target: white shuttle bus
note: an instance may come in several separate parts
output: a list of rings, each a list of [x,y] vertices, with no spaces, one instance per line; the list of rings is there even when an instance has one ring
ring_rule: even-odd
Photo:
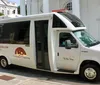
[[[63,12],[55,13],[57,12],[53,12],[51,13],[41,14],[28,16],[16,18],[9,19],[5,19],[0,21],[0,63],[1,67],[5,68],[10,65],[12,64],[26,67],[34,69],[42,70],[56,73],[73,74],[80,74],[83,78],[88,80],[91,81],[95,81],[99,79],[100,75],[100,42],[95,39],[91,36],[85,31],[86,28],[82,21],[75,16],[67,12]]]

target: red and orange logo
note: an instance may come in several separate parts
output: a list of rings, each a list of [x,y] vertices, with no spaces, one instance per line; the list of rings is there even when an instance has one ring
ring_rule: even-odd
[[[18,47],[15,51],[15,55],[19,57],[25,57],[27,55],[24,49],[20,47]]]

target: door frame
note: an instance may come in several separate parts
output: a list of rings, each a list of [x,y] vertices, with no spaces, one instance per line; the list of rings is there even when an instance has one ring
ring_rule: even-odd
[[[57,47],[56,47],[56,54],[58,54],[59,50],[58,50],[58,47],[59,47],[59,35],[60,33],[70,33],[77,42],[78,44],[78,49],[80,49],[79,51],[81,51],[81,46],[78,39],[76,39],[76,37],[70,31],[67,31],[67,30],[62,30],[60,31],[61,30],[57,31],[57,45],[56,45]],[[77,65],[76,66],[74,66],[74,68],[73,68],[74,70],[64,70],[64,69],[61,69],[61,71],[64,71],[64,72],[66,71],[66,72],[71,72],[71,73],[78,69],[77,68],[80,61],[81,52],[79,52],[78,60],[73,61],[76,62],[77,61]],[[56,55],[56,60],[57,60],[58,56]],[[72,48],[72,50],[76,48]],[[74,59],[76,59],[76,55]],[[56,64],[59,64],[56,62]],[[71,56],[72,58],[73,56]],[[73,64],[75,64],[72,62]],[[57,68],[58,69],[59,67]],[[72,51],[73,52],[73,51]],[[60,54],[59,54],[60,55]],[[69,62],[69,61],[68,61]]]
[[[38,69],[50,70],[50,62],[49,62],[49,51],[48,51],[48,29],[49,29],[49,20],[47,19],[46,20],[38,20],[38,21],[34,21],[34,27],[35,27],[35,46],[36,46],[36,51],[35,52],[36,52],[36,66]],[[45,22],[46,21],[47,22],[47,27],[48,27],[48,29],[47,29],[47,37],[46,37],[46,43],[47,43],[47,46],[46,47],[47,47],[47,56],[45,56],[45,53],[46,52],[44,47],[45,45],[44,45],[44,42],[45,42],[45,35],[43,33],[45,33],[45,29],[43,28],[43,30],[42,29],[40,30],[40,36],[42,36],[42,37],[40,37],[40,39],[39,39],[41,43],[40,43],[41,48],[40,48],[40,56],[39,56],[39,50],[38,47],[39,46],[37,42],[37,39],[38,37],[36,33],[38,33],[36,32],[36,27],[35,26],[36,26],[36,22],[38,23],[40,23],[41,26],[42,26],[42,22]],[[39,63],[39,59],[40,59],[41,63]],[[48,63],[47,65],[46,63]],[[42,42],[42,41],[44,41]],[[44,31],[43,31],[44,30]],[[43,35],[43,36],[42,35]],[[48,58],[47,57],[48,57]],[[47,66],[48,65],[48,66]]]

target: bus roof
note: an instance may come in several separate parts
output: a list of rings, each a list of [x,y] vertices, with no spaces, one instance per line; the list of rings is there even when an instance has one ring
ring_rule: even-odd
[[[52,12],[50,13],[37,14],[33,15],[24,16],[13,18],[4,19],[0,20],[1,25],[3,23],[10,23],[14,22],[27,21],[35,20],[36,21],[40,20],[44,20],[52,18],[53,14],[57,15],[57,17],[58,15],[60,19],[66,24],[67,28],[68,29],[64,28],[63,30],[68,30],[72,31],[79,30],[86,29],[86,27],[74,27],[68,20],[58,13],[56,12]],[[62,30],[62,28],[58,29],[57,28],[54,30]]]
[[[0,23],[5,23],[14,22],[21,21],[30,20],[34,19],[41,20],[40,18],[44,19],[43,18],[45,19],[46,18],[48,17],[48,18],[55,13],[53,12],[49,13],[45,13],[41,14],[30,15],[17,17],[13,18],[2,19],[1,18]],[[44,16],[45,16],[46,17],[44,17]]]

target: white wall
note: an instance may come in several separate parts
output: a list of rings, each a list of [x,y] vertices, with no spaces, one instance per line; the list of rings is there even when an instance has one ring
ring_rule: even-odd
[[[66,5],[68,3],[73,0],[49,0],[49,8],[50,6],[49,11],[50,13],[52,10],[63,9]],[[41,3],[42,3],[42,2],[41,1]]]
[[[25,16],[26,15],[25,6],[25,0],[20,0],[20,11],[21,15]]]
[[[45,12],[51,12],[52,10],[63,9],[66,5],[68,3],[73,0],[48,0],[48,1],[47,0],[44,0],[44,2],[43,2],[43,0],[33,0],[33,1],[32,0],[27,0],[28,8],[29,10],[28,10],[28,15],[32,14],[43,13],[43,3],[44,3],[44,5],[45,7],[44,7],[44,10],[47,10]],[[32,11],[31,10],[33,10],[35,12],[31,13]],[[47,2],[49,2],[47,3]],[[48,3],[50,3],[48,4]],[[36,4],[34,5],[34,4]],[[33,4],[33,5],[32,4]]]
[[[7,12],[9,9],[9,14],[13,14],[13,10],[15,10],[15,14],[17,14],[17,7],[13,7],[5,6],[0,6],[0,10],[1,14],[3,9],[4,11],[4,15],[8,15]]]
[[[38,10],[38,0],[32,0],[32,4],[31,8],[32,6],[31,13],[32,14],[38,14],[39,13]]]
[[[15,10],[15,14],[17,14],[17,4],[16,3],[14,4],[10,2],[9,3],[5,2],[7,5],[6,5],[0,0],[0,11],[1,13],[3,9],[4,11],[4,15],[8,15],[7,11],[9,10],[9,14],[13,14],[13,10]],[[4,0],[6,1],[8,0]]]
[[[38,11],[39,13],[43,13],[43,4],[42,0],[38,0]]]
[[[79,19],[80,17],[80,0],[72,0],[72,13],[78,17]]]
[[[47,7],[50,7],[48,8],[48,12],[51,12],[52,10],[61,9],[64,8],[68,2],[73,0],[48,0],[49,1],[49,6],[48,3],[44,3],[45,7],[47,11]],[[28,7],[29,7],[29,11],[28,11],[29,13],[28,14],[32,14],[32,13],[30,13],[31,10],[32,9],[34,10],[34,12],[36,12],[34,13],[35,14],[35,13],[42,13],[43,12],[43,0],[37,0],[37,4],[36,5],[33,5],[33,8],[31,7],[32,3],[29,3],[30,0],[28,0]],[[35,3],[33,2],[33,4]],[[35,0],[36,1],[36,0]],[[31,7],[31,8],[30,7]],[[42,12],[41,12],[42,11]]]
[[[51,12],[53,11],[51,10],[59,9],[59,0],[43,0],[43,11],[44,13]]]
[[[60,5],[59,0],[49,0],[50,6],[49,10],[50,10],[51,13],[53,11],[51,10],[59,9],[59,3]]]
[[[91,33],[96,39],[100,40],[100,0],[80,0],[81,11],[80,9],[81,13],[81,18],[86,25],[88,29],[87,31]]]

